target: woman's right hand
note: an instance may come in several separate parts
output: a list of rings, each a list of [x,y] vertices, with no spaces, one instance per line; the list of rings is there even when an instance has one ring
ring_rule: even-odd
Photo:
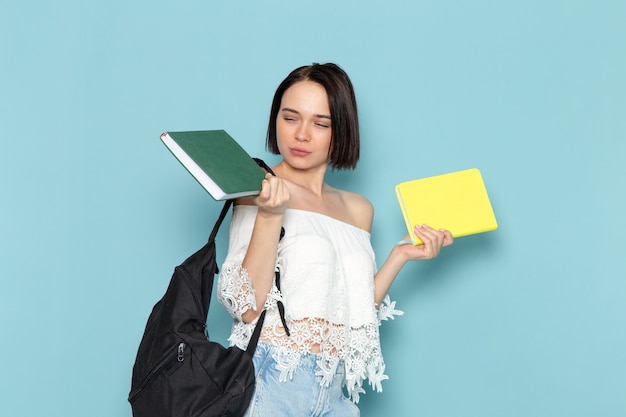
[[[258,196],[253,199],[258,208],[260,213],[274,215],[283,215],[286,209],[287,209],[290,198],[289,190],[284,181],[280,178],[268,173],[263,181],[261,190]]]

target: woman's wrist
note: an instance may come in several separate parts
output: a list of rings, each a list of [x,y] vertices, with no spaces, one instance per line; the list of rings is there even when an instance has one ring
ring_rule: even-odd
[[[400,268],[404,266],[410,259],[410,257],[405,250],[405,246],[411,244],[397,244],[393,246],[393,247],[388,258],[393,259],[394,264],[400,265]]]
[[[257,214],[257,219],[262,219],[262,220],[270,223],[273,222],[282,224],[284,216],[284,211],[278,211],[263,209],[259,208]]]

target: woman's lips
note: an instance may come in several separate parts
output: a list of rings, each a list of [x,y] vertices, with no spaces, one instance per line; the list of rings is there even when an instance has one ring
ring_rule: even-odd
[[[310,154],[310,152],[299,148],[290,148],[291,153],[296,156],[301,157],[302,157],[306,156]]]

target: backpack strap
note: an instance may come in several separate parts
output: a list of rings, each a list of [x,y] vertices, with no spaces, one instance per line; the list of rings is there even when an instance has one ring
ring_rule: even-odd
[[[265,318],[267,310],[265,308],[261,313],[258,320],[251,337],[246,350],[247,354],[252,357],[256,349],[258,343]],[[290,332],[287,325],[285,317],[284,305],[281,300],[277,301],[277,306],[279,311],[279,315],[287,336],[290,336]],[[280,293],[280,271],[276,269],[275,274],[275,280],[276,286]],[[281,228],[281,239],[284,234],[284,228]]]
[[[262,168],[264,169],[271,174],[271,175],[276,176],[272,169],[265,163],[262,159],[253,157],[252,159]]]
[[[214,241],[221,225],[228,212],[228,211],[233,203],[233,200],[226,200],[218,218],[214,226],[209,238],[209,242],[210,242]]]

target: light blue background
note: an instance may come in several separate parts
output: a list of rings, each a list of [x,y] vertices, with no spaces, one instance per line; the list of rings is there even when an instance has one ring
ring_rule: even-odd
[[[283,2],[273,1],[2,1],[0,39],[1,214],[0,219],[0,416],[131,416],[127,398],[133,361],[149,311],[165,289],[173,267],[204,243],[219,207],[175,161],[158,139],[161,131],[225,128],[253,154],[277,162],[264,152],[264,137],[272,92],[291,69],[312,62],[336,61],[351,74],[358,96],[362,126],[362,158],[356,172],[330,174],[329,182],[365,194],[377,208],[372,240],[379,264],[405,231],[392,187],[400,181],[473,167],[481,169],[500,224],[497,232],[459,239],[435,261],[406,266],[390,293],[406,315],[381,328],[389,378],[381,395],[369,392],[361,399],[362,415],[469,417],[626,416],[626,263],[624,253],[626,198],[626,3],[622,1],[432,1],[420,0]],[[215,303],[209,316],[214,337],[224,342],[230,326],[226,313]]]

